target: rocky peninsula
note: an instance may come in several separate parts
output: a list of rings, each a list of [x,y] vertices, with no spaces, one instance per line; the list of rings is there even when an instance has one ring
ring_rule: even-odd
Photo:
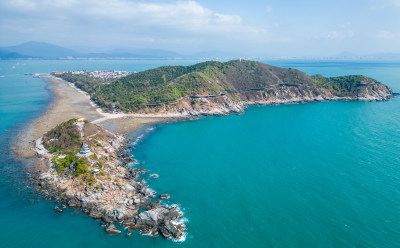
[[[135,161],[125,149],[126,139],[122,136],[110,132],[83,119],[72,119],[58,125],[47,132],[35,142],[35,149],[41,161],[47,165],[47,171],[43,171],[38,178],[38,190],[47,197],[52,197],[59,203],[54,210],[61,213],[66,207],[79,208],[89,216],[98,219],[102,219],[106,231],[111,234],[117,234],[121,232],[113,223],[117,222],[131,230],[142,229],[141,234],[157,235],[159,232],[163,237],[179,239],[186,228],[182,222],[177,220],[184,215],[174,206],[168,206],[165,201],[169,199],[169,195],[161,194],[156,200],[156,192],[151,190],[140,175],[146,173],[146,169],[134,167]]]
[[[118,133],[127,133],[140,126],[148,124],[174,121],[206,115],[224,115],[243,112],[250,105],[269,105],[326,101],[386,101],[395,95],[389,87],[373,79],[359,75],[337,77],[309,76],[298,70],[287,68],[280,68],[252,61],[237,60],[223,63],[212,61],[186,67],[178,66],[168,66],[111,79],[91,77],[86,74],[75,74],[67,72],[43,76],[49,83],[54,96],[54,100],[47,111],[29,127],[25,133],[21,134],[15,146],[15,152],[21,157],[35,160],[38,166],[31,169],[33,177],[37,182],[38,189],[45,197],[55,199],[57,203],[55,211],[61,212],[68,207],[79,208],[93,218],[102,219],[105,231],[112,234],[120,233],[117,223],[127,227],[129,231],[140,229],[142,234],[161,235],[167,238],[178,238],[184,235],[186,228],[182,222],[182,214],[176,206],[168,206],[169,195],[165,194],[156,195],[140,176],[147,172],[145,168],[138,168],[130,154],[126,152],[127,139]],[[150,178],[157,178],[158,174],[151,174]]]

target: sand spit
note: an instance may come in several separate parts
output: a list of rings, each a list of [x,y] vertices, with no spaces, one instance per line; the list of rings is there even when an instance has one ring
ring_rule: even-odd
[[[154,123],[160,123],[174,121],[182,118],[182,116],[174,115],[169,116],[157,115],[114,114],[105,113],[96,106],[90,99],[89,95],[83,91],[77,88],[73,84],[47,74],[40,77],[50,82],[50,89],[54,97],[54,99],[47,110],[37,119],[32,122],[18,137],[14,147],[14,151],[19,158],[32,158],[37,156],[34,150],[34,141],[38,139],[45,133],[60,123],[73,118],[84,118],[113,132],[124,134],[144,125]]]
[[[49,196],[55,199],[62,199],[65,205],[55,207],[55,212],[61,212],[67,206],[75,206],[81,208],[94,218],[101,218],[107,223],[106,231],[110,233],[121,233],[114,227],[113,222],[121,222],[133,230],[138,229],[144,229],[144,233],[149,232],[153,235],[161,234],[167,238],[172,237],[179,238],[183,234],[178,230],[183,230],[184,225],[175,224],[171,221],[182,217],[182,213],[178,212],[172,207],[160,205],[160,200],[151,203],[152,192],[147,192],[146,185],[141,183],[137,177],[143,169],[130,168],[127,161],[123,163],[128,158],[122,157],[119,151],[124,151],[125,139],[124,134],[144,125],[182,120],[181,116],[169,115],[165,116],[159,115],[108,114],[102,111],[91,101],[89,95],[78,89],[73,84],[49,75],[40,76],[49,82],[50,89],[53,95],[53,101],[45,112],[38,118],[30,123],[24,131],[19,134],[14,145],[14,151],[17,157],[27,162],[27,172],[31,174],[33,181],[37,181],[39,188]],[[108,147],[104,144],[107,152],[115,150],[106,161],[110,160],[105,170],[109,178],[105,182],[99,181],[102,185],[99,190],[80,184],[78,179],[57,175],[51,162],[53,155],[46,150],[42,143],[43,135],[59,124],[74,118],[83,118],[100,126],[110,132],[110,136],[120,137],[112,140]],[[138,216],[138,209],[145,206],[147,211]],[[95,200],[91,199],[94,195],[98,197]],[[131,203],[132,199],[136,199],[136,202]],[[125,192],[128,186],[129,192]],[[116,216],[114,210],[118,210]]]

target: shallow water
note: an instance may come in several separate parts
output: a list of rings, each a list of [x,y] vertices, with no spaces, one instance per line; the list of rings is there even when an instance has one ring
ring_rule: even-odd
[[[8,146],[18,129],[45,109],[50,99],[45,82],[23,73],[48,72],[58,70],[83,69],[114,69],[138,71],[167,63],[180,64],[191,64],[195,61],[0,61],[0,93],[0,146],[0,219],[0,240],[4,247],[134,247],[206,247],[400,247],[400,98],[385,102],[341,102],[255,107],[248,109],[244,115],[236,116],[201,118],[203,119],[155,126],[154,130],[132,134],[133,138],[145,133],[138,143],[133,153],[138,160],[146,163],[142,166],[161,176],[156,179],[146,177],[150,187],[160,193],[169,193],[174,203],[178,203],[184,212],[189,230],[185,243],[176,243],[160,238],[143,237],[135,233],[130,237],[106,235],[98,222],[77,211],[69,210],[58,215],[52,211],[53,204],[35,197],[20,182],[24,178],[17,172],[24,167],[10,156]],[[388,63],[308,62],[270,61],[275,65],[300,69],[310,74],[318,73],[328,75],[362,74],[374,77],[400,93],[400,64]]]

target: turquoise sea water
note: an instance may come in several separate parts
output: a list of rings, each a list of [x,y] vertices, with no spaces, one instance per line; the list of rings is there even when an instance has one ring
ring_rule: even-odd
[[[77,211],[69,210],[58,215],[52,211],[53,204],[40,199],[29,193],[29,188],[20,183],[23,178],[23,164],[14,160],[9,152],[9,145],[19,129],[42,112],[51,100],[51,95],[46,89],[46,83],[23,73],[49,72],[56,70],[85,69],[114,69],[138,71],[166,64],[192,64],[196,61],[0,61],[0,220],[0,240],[3,247],[290,247],[400,247],[400,98],[386,102],[340,102],[254,107],[248,109],[244,115],[203,118],[199,120],[159,125],[147,130],[144,138],[139,141],[133,154],[150,172],[160,174],[158,179],[147,179],[151,187],[159,193],[169,193],[173,202],[179,204],[184,212],[189,230],[185,243],[175,243],[160,237],[152,238],[135,234],[131,237],[106,235],[98,222]],[[269,61],[274,65],[297,68],[311,74],[321,73],[328,76],[352,74],[362,74],[376,78],[392,87],[396,92],[400,92],[400,63],[370,63],[290,61]],[[140,134],[133,133],[133,141]]]

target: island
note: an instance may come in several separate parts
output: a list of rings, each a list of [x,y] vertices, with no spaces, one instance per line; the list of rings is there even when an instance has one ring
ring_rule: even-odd
[[[186,229],[179,206],[170,203],[168,192],[155,193],[141,176],[148,171],[144,168],[138,168],[138,164],[129,152],[129,141],[124,134],[142,125],[192,119],[202,116],[217,115],[240,114],[249,106],[331,101],[386,101],[396,95],[389,87],[371,78],[360,75],[333,77],[325,77],[321,75],[310,76],[298,70],[289,68],[281,68],[253,61],[237,60],[225,62],[210,61],[188,66],[165,66],[141,72],[99,71],[62,71],[40,76],[50,82],[55,99],[50,108],[37,120],[32,124],[30,129],[20,137],[15,150],[20,157],[34,159],[38,165],[31,170],[38,192],[48,199],[55,200],[55,211],[61,213],[68,207],[79,208],[93,218],[101,219],[105,230],[112,235],[122,232],[115,223],[128,227],[128,236],[130,231],[140,229],[142,234],[156,235],[160,234],[166,238],[178,239],[186,234]],[[155,171],[148,178],[155,181],[158,176]]]

